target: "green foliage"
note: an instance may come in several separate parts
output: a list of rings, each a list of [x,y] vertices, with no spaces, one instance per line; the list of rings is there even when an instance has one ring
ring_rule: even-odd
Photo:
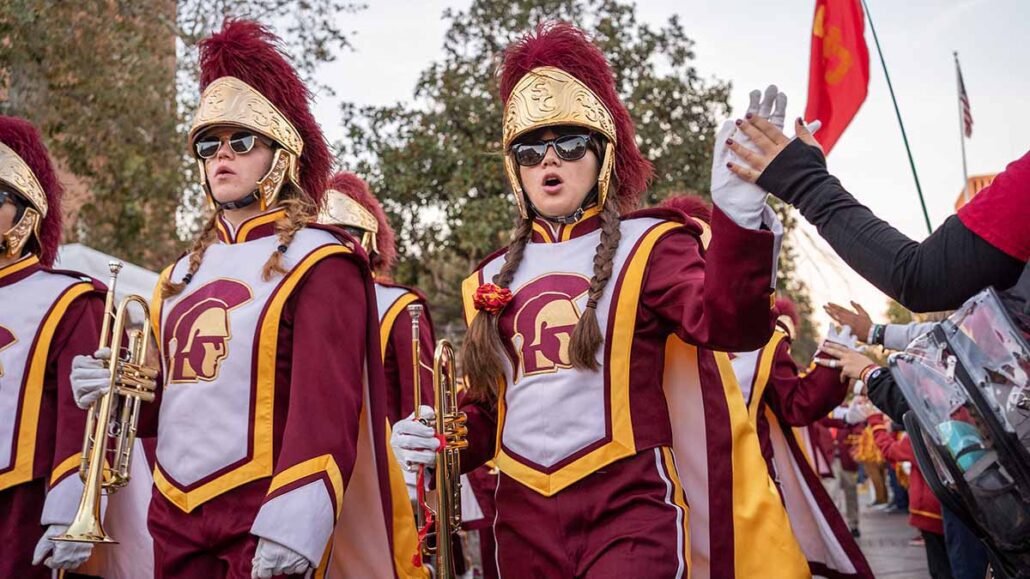
[[[204,211],[204,198],[197,185],[196,166],[185,150],[185,135],[199,96],[196,42],[219,28],[224,17],[254,18],[274,25],[302,76],[310,80],[318,64],[334,59],[334,50],[349,46],[339,16],[364,7],[349,0],[194,0],[146,2],[99,0],[81,3],[38,0],[7,0],[0,7],[0,113],[26,117],[39,127],[58,165],[80,180],[85,203],[76,215],[69,215],[66,241],[78,241],[153,269],[163,267],[182,251]]]
[[[90,199],[78,215],[67,216],[72,226],[66,241],[78,240],[142,264],[168,261],[176,250],[177,241],[171,216],[177,207],[180,178],[176,159],[182,147],[175,130],[173,41],[154,15],[161,6],[145,8],[132,3],[110,2],[75,3],[14,0],[0,4],[0,55],[7,98],[0,105],[2,113],[26,117],[38,126],[59,166],[78,177],[89,191]]]
[[[894,324],[907,324],[915,321],[913,313],[907,309],[895,300],[889,299],[887,306],[886,314],[888,322]]]
[[[656,178],[645,202],[653,204],[671,192],[692,189],[708,191],[712,139],[718,123],[728,112],[729,83],[702,79],[693,66],[693,44],[676,16],[657,28],[638,22],[635,5],[615,0],[475,0],[466,11],[445,10],[444,17],[450,24],[444,43],[444,57],[424,70],[415,89],[413,106],[365,107],[344,104],[343,118],[347,133],[339,147],[343,157],[356,160],[356,168],[383,202],[397,232],[400,261],[394,276],[400,281],[417,285],[427,291],[434,308],[434,318],[443,332],[461,326],[460,282],[484,256],[505,244],[516,213],[504,175],[500,155],[501,111],[496,75],[504,48],[541,20],[564,19],[586,29],[611,62],[621,94],[637,124],[638,141],[644,154],[655,164]]]

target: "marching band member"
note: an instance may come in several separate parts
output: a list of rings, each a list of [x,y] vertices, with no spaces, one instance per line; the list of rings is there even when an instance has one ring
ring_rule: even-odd
[[[700,245],[701,228],[672,211],[630,212],[650,178],[651,167],[636,146],[632,121],[616,90],[613,73],[601,52],[578,29],[563,23],[547,23],[507,49],[502,74],[504,165],[521,216],[512,244],[488,257],[462,285],[469,330],[463,348],[463,363],[474,404],[466,404],[470,445],[462,459],[463,468],[474,468],[493,456],[499,470],[494,529],[500,575],[524,577],[636,577],[643,568],[652,577],[808,576],[808,570],[764,464],[726,355],[712,351],[754,349],[767,342],[773,326],[770,309],[779,225],[761,190],[731,187],[726,168],[712,189],[718,206],[713,216],[714,240],[706,253]],[[407,419],[394,426],[393,447],[410,463],[432,464],[437,444],[430,429]],[[725,163],[724,144],[715,161]],[[735,128],[728,123],[723,139]]]
[[[423,400],[431,404],[433,399],[432,370],[435,339],[427,301],[418,290],[392,282],[390,276],[396,255],[395,236],[380,203],[369,190],[368,185],[356,174],[341,171],[332,177],[326,197],[318,216],[319,223],[339,226],[350,233],[358,240],[369,257],[374,279],[380,331],[380,345],[386,380],[386,414],[391,425],[414,410],[414,367],[412,357],[412,319],[406,308],[410,305],[419,304],[424,307],[419,321],[420,331],[420,382]]]
[[[260,25],[247,21],[227,21],[221,31],[201,43],[201,102],[188,137],[213,214],[187,254],[163,272],[152,306],[162,365],[157,415],[142,426],[157,434],[155,490],[148,517],[159,577],[259,577],[325,570],[331,552],[335,571],[351,577],[403,577],[420,575],[408,558],[415,548],[414,528],[400,475],[386,447],[384,391],[371,274],[364,253],[343,231],[311,224],[328,182],[331,159],[324,137],[309,109],[310,94],[277,47],[278,39]],[[98,393],[90,380],[75,385],[79,405],[88,404]],[[94,359],[78,358],[79,366],[95,367]]]
[[[52,569],[75,569],[87,560],[93,547],[87,543],[53,542],[50,538],[64,533],[75,515],[84,486],[78,474],[87,414],[75,406],[69,376],[73,357],[96,350],[104,305],[104,286],[78,273],[51,269],[61,235],[61,187],[44,144],[35,128],[25,120],[0,116],[0,304],[0,437],[0,528],[5,541],[0,559],[0,577],[50,577]]]
[[[769,473],[779,488],[794,532],[814,574],[838,577],[872,577],[871,569],[806,454],[806,450],[793,429],[816,423],[839,405],[847,394],[848,382],[841,380],[840,371],[815,365],[806,373],[800,373],[790,354],[790,346],[799,322],[796,305],[787,297],[778,297],[775,304],[776,326],[771,340],[761,349],[732,355],[733,369],[747,405],[749,418],[756,429]],[[692,195],[681,195],[665,199],[661,206],[681,211],[688,218],[696,219],[703,228],[711,227],[711,209],[702,198]]]

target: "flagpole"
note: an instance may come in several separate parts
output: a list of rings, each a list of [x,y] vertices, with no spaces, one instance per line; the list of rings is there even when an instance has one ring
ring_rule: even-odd
[[[866,0],[861,0],[864,9],[873,35],[877,50],[882,66],[903,139],[918,195],[928,233],[932,233],[933,229],[930,220],[911,151],[902,119],[885,61]]]
[[[969,183],[967,167],[965,144],[965,120],[964,109],[962,101],[963,83],[962,83],[957,51],[953,51],[956,67],[956,78],[957,88],[959,92],[958,106],[960,137],[962,156],[963,178],[964,176],[963,187],[963,195],[964,203],[968,203],[970,199],[969,194]]]

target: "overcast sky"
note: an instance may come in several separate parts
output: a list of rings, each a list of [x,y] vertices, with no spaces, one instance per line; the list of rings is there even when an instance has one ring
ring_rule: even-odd
[[[867,0],[882,45],[906,127],[932,223],[937,227],[950,213],[963,185],[953,51],[958,50],[974,119],[973,139],[966,142],[969,174],[995,173],[1030,149],[1030,119],[1025,108],[1030,99],[1030,0]],[[701,75],[733,82],[732,106],[737,113],[746,106],[748,90],[774,82],[792,98],[788,118],[802,114],[807,91],[810,36],[815,0],[743,1],[713,0],[643,0],[638,3],[638,17],[656,26],[678,13],[688,36],[696,41],[696,66]],[[447,23],[440,19],[445,7],[464,9],[470,1],[369,0],[367,9],[348,18],[355,51],[342,53],[319,74],[335,90],[335,98],[319,97],[316,112],[331,140],[341,138],[339,102],[382,105],[410,99],[418,75],[430,62],[439,59]],[[870,52],[871,76],[868,98],[828,159],[830,169],[855,196],[908,235],[922,240],[926,231],[882,69],[877,56],[867,14],[866,39]],[[808,225],[799,238],[802,256],[799,273],[812,289],[814,305],[855,298],[874,314],[884,311],[887,298],[848,269]]]

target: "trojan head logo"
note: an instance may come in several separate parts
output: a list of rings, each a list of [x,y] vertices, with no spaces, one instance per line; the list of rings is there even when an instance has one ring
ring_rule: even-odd
[[[569,349],[573,331],[580,318],[580,307],[575,303],[586,294],[589,288],[589,279],[579,275],[564,273],[542,276],[517,289],[507,310],[515,312],[511,322],[512,342],[521,376],[555,372],[559,369],[572,367]],[[514,379],[520,377],[518,371]]]
[[[15,343],[17,340],[11,331],[0,325],[0,353],[4,350]],[[4,375],[3,365],[0,363],[0,378]]]
[[[220,279],[209,283],[178,301],[168,315],[164,331],[164,340],[167,346],[170,382],[195,382],[199,380],[210,381],[217,377],[220,364],[228,355],[229,341],[232,335],[228,312],[252,300],[251,289],[245,284],[236,280]]]

